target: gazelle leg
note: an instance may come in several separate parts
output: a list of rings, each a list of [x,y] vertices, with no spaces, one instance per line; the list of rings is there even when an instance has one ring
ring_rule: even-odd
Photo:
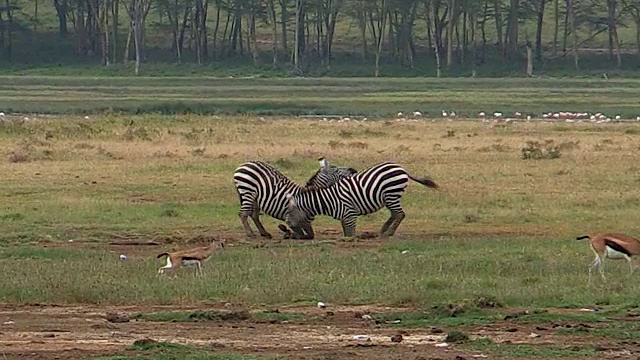
[[[589,270],[589,282],[591,281],[592,273],[592,272],[594,269],[598,269],[600,272],[603,278],[604,278],[604,273],[602,267],[600,256],[596,254],[596,256],[594,260],[591,264]]]

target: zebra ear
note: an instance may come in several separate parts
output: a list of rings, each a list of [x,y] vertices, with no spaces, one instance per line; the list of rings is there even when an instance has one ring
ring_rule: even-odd
[[[321,169],[325,169],[329,167],[328,161],[323,157],[319,158],[319,161]]]
[[[287,192],[286,197],[288,204],[289,207],[295,207],[297,204],[292,194],[288,193]]]

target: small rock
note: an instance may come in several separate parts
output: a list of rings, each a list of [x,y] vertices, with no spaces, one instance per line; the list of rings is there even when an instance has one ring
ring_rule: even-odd
[[[528,336],[531,338],[536,338],[541,337],[541,335],[536,333],[533,333],[533,332]]]
[[[409,253],[409,250],[404,250],[400,253],[405,254]]]
[[[317,305],[318,308],[324,308],[326,307],[325,303],[321,302],[318,302]]]
[[[108,322],[115,323],[122,323],[129,322],[130,320],[129,316],[125,314],[110,313],[106,313],[105,317]]]
[[[549,329],[542,327],[538,326],[537,325],[535,329],[539,331],[545,331]]]
[[[466,360],[466,358],[460,355],[456,355],[454,359],[457,360]]]
[[[11,325],[16,323],[13,321],[6,321],[2,323],[4,324],[2,325]]]
[[[395,343],[399,343],[402,342],[403,338],[404,337],[400,334],[396,334],[396,335],[391,336],[391,341]]]
[[[120,260],[127,260],[127,256],[123,254],[119,254],[121,255],[119,256]]]
[[[44,334],[43,337],[46,338],[54,338],[55,336],[55,334]]]
[[[516,332],[519,330],[516,328],[508,328],[504,330],[507,332]]]
[[[437,347],[448,347],[449,345],[448,343],[444,342],[442,343],[438,343],[434,345]]]
[[[368,314],[364,314],[360,316],[362,317],[361,318],[365,320],[373,320],[372,316]]]
[[[430,329],[429,329],[432,334],[439,334],[443,333],[443,330],[439,328],[435,327],[430,327]]]

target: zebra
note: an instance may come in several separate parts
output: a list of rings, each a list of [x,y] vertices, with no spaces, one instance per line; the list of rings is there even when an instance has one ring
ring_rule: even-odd
[[[287,208],[286,193],[297,194],[304,189],[312,189],[330,186],[342,178],[354,175],[357,171],[352,168],[331,166],[326,159],[320,157],[320,168],[307,182],[304,187],[297,184],[289,179],[273,166],[261,161],[251,161],[241,164],[235,171],[233,176],[234,184],[238,194],[240,202],[239,216],[247,236],[251,238],[256,237],[249,224],[248,218],[251,217],[261,236],[265,238],[272,238],[259,220],[260,211],[283,222]],[[313,239],[313,231],[310,226],[305,227],[307,234],[302,233],[299,227],[292,228],[295,234],[291,234],[285,226],[281,224],[280,228],[287,235],[302,238]]]
[[[374,213],[385,206],[391,211],[391,217],[382,225],[379,235],[382,239],[393,235],[405,216],[399,200],[408,184],[408,179],[413,180],[429,188],[438,189],[438,185],[428,177],[421,178],[409,174],[404,168],[397,164],[389,162],[383,162],[360,172],[351,177],[342,179],[335,184],[326,188],[308,189],[296,194],[288,194],[287,214],[285,216],[286,223],[293,228],[304,229],[311,227],[311,223],[316,215],[328,215],[341,222],[344,237],[354,237],[357,216]]]

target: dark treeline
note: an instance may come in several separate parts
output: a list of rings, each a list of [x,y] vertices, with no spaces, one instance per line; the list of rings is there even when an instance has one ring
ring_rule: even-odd
[[[410,68],[428,59],[437,74],[462,65],[473,73],[476,67],[489,61],[501,64],[517,61],[529,75],[537,67],[557,58],[571,58],[572,67],[579,69],[585,46],[598,36],[608,37],[606,66],[612,69],[621,68],[625,60],[636,62],[640,54],[640,0],[0,0],[0,51],[4,62],[19,63],[53,60],[58,61],[94,62],[105,65],[134,62],[136,74],[145,61],[157,61],[151,49],[165,49],[176,63],[193,62],[201,64],[213,61],[244,59],[258,66],[271,63],[275,67],[291,66],[294,72],[303,73],[310,67],[329,69],[338,52],[348,52],[365,62],[373,64],[374,74],[379,75],[382,61]],[[622,49],[618,31],[622,27],[632,27],[635,31],[635,43]],[[56,30],[41,25],[55,18]],[[348,43],[340,32],[349,32]]]

